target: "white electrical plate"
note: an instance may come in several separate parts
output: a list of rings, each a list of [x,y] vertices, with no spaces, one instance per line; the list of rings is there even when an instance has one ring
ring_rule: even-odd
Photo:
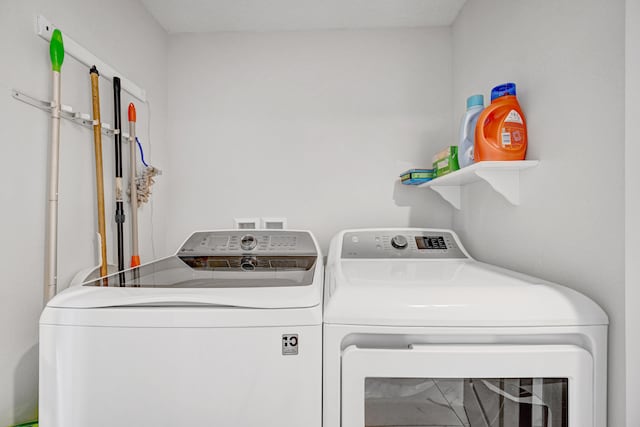
[[[287,219],[282,217],[278,217],[280,218],[262,218],[262,228],[265,229],[286,229],[287,227]]]
[[[234,220],[236,229],[259,229],[260,227],[260,218],[235,218]]]

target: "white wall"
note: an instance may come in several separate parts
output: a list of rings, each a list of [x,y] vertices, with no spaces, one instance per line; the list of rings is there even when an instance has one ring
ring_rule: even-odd
[[[609,426],[616,427],[624,425],[625,396],[624,353],[625,349],[624,248],[624,1],[575,0],[556,2],[497,0],[476,0],[467,2],[453,26],[454,117],[463,115],[465,97],[481,91],[487,99],[492,85],[508,81],[517,82],[519,99],[528,119],[529,131],[528,158],[541,160],[540,166],[523,174],[521,181],[522,206],[512,207],[484,184],[471,185],[462,196],[465,209],[454,214],[454,225],[473,254],[480,259],[561,283],[583,292],[602,305],[610,317],[609,384]]]
[[[35,419],[37,408],[37,326],[43,300],[44,229],[45,219],[48,147],[50,139],[50,120],[46,113],[15,100],[10,95],[10,88],[16,88],[43,99],[49,99],[51,93],[49,48],[47,43],[34,34],[35,15],[42,14],[91,51],[147,90],[152,108],[152,150],[148,146],[147,127],[149,115],[147,107],[137,102],[139,133],[152,162],[162,167],[166,114],[166,58],[167,36],[139,3],[123,0],[100,1],[56,0],[1,0],[0,5],[0,50],[3,60],[0,70],[0,112],[3,144],[0,150],[1,197],[3,201],[0,228],[3,243],[0,248],[0,269],[3,275],[0,290],[0,426]],[[63,120],[61,132],[61,165],[59,195],[59,285],[64,287],[77,270],[96,264],[96,214],[94,162],[92,131]],[[67,55],[62,68],[62,102],[86,113],[91,111],[89,70]],[[106,209],[110,261],[114,261],[113,211],[113,139],[103,138]],[[153,258],[151,240],[151,208],[145,205],[141,212],[141,248],[143,261]],[[112,88],[110,83],[101,78],[102,119],[113,124]],[[155,246],[164,247],[164,218],[156,212],[153,219],[156,231]],[[161,176],[155,189],[155,210],[162,212],[163,184]],[[126,109],[130,98],[123,93],[123,118],[126,124]],[[128,236],[130,221],[124,226]],[[124,152],[128,154],[128,144],[124,144]]]
[[[451,41],[449,28],[398,30],[187,34],[171,36],[169,47],[169,175],[171,205],[166,242],[175,249],[192,230],[233,226],[233,217],[287,216],[290,228],[312,229],[326,251],[330,237],[342,228],[369,226],[406,226],[410,223],[450,226],[451,210],[436,194],[424,189],[404,188],[396,183],[398,174],[410,166],[427,166],[434,151],[451,140]]]
[[[626,383],[627,427],[635,427],[640,425],[640,395],[637,390],[637,386],[640,382],[640,312],[638,308],[640,304],[640,254],[640,168],[637,161],[640,157],[640,119],[640,56],[640,0],[626,0],[626,7],[626,145],[625,153],[626,211],[626,309]]]

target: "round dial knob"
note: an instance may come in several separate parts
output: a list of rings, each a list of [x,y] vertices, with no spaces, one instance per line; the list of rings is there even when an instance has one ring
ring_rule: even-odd
[[[399,249],[403,249],[407,248],[408,244],[407,240],[404,236],[400,235],[396,235],[391,239],[391,243],[394,248]]]
[[[246,235],[241,237],[240,245],[242,250],[250,250],[254,249],[257,245],[257,239],[252,235]]]
[[[241,259],[241,266],[242,270],[249,271],[253,271],[256,267],[257,263],[257,259],[256,257],[246,256]]]

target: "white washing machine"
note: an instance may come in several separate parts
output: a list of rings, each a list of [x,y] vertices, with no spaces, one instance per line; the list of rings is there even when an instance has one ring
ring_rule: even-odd
[[[587,297],[566,287],[472,260],[453,231],[429,229],[369,229],[343,231],[332,240],[325,274],[323,427],[404,426],[528,427],[606,427],[607,337],[608,318],[602,309]]]
[[[40,376],[39,412],[41,427],[216,426],[243,427],[321,426],[322,312],[323,261],[316,240],[309,232],[274,230],[235,230],[227,231],[197,232],[188,239],[176,255],[126,271],[124,283],[118,274],[67,289],[51,300],[42,314],[40,322]]]

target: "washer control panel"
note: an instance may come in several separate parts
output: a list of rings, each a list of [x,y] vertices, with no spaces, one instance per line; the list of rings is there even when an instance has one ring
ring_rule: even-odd
[[[247,255],[255,256],[260,255],[269,255],[316,256],[317,252],[315,244],[309,232],[299,231],[277,230],[233,230],[231,231],[219,231],[197,232],[190,236],[178,252],[178,256],[214,256]]]
[[[468,258],[461,249],[451,232],[409,229],[407,230],[373,230],[348,232],[344,234],[342,245],[342,258],[360,259],[375,258],[426,259],[461,259]]]

